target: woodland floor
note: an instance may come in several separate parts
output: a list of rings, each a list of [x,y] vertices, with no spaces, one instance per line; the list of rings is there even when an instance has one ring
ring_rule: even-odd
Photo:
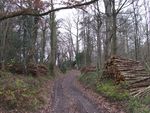
[[[68,71],[65,75],[57,77],[55,80],[50,80],[49,82],[45,83],[43,91],[46,90],[44,91],[48,90],[48,96],[44,98],[47,100],[47,104],[40,108],[38,111],[34,112],[35,113],[124,113],[121,104],[120,104],[113,102],[108,101],[108,99],[96,93],[91,89],[87,88],[81,84],[78,80],[80,73],[79,71],[75,70],[70,70],[72,71]],[[0,113],[33,113],[31,112],[21,112],[13,110],[14,111],[8,111],[10,112],[4,110],[0,108]]]
[[[115,103],[110,103],[103,97],[93,92],[92,90],[84,88],[77,80],[79,74],[81,73],[77,72],[79,71],[74,70],[67,72],[67,73],[64,77],[57,79],[54,83],[52,101],[52,109],[51,113],[123,113],[123,111],[121,111],[121,106],[120,106]]]

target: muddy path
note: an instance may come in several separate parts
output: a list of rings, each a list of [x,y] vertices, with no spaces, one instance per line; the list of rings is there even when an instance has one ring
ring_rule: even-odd
[[[76,86],[75,84],[77,79],[78,74],[79,75],[78,71],[72,70],[67,73],[65,77],[60,78],[55,81],[54,85],[54,89],[52,106],[53,108],[52,113],[105,113],[100,110],[98,110],[96,105],[89,100],[91,99],[86,98],[82,93]]]

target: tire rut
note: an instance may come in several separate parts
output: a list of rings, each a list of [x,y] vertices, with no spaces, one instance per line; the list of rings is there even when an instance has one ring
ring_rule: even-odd
[[[53,102],[53,112],[51,113],[69,113],[65,108],[65,104],[63,103],[66,103],[66,98],[64,94],[61,82],[62,82],[62,79],[58,79],[55,83],[54,85],[54,89]]]
[[[83,113],[100,113],[96,108],[96,106],[92,103],[90,103],[92,102],[83,95],[82,94],[81,92],[76,89],[73,91],[74,95],[73,93],[74,98],[76,98],[79,102],[80,106],[83,106],[79,108],[82,109],[83,109],[84,112],[80,112]],[[74,92],[75,91],[77,92]]]
[[[76,79],[76,72],[72,71],[71,71],[63,78],[61,78],[55,81],[54,87],[53,92],[54,90],[53,99],[53,104],[52,102],[53,108],[53,112],[51,113],[101,113],[97,108],[97,106],[91,102],[88,98],[86,98],[80,90],[76,87],[75,87],[74,83]]]
[[[84,96],[81,91],[74,86],[74,81],[76,80],[76,76],[74,75],[70,75],[74,73],[71,73],[64,79],[63,84],[64,88],[68,89],[66,90],[68,94],[70,94],[72,97],[73,98],[77,101],[77,106],[79,113],[100,113],[102,112],[98,111],[96,105],[95,106],[92,102],[91,104],[91,101]]]

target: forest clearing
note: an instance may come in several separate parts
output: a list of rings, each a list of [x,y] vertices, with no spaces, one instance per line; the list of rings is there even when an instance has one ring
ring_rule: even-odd
[[[150,113],[150,0],[0,0],[0,113]]]

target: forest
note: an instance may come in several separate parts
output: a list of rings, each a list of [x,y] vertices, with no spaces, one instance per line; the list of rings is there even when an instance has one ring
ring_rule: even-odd
[[[0,113],[150,113],[150,0],[0,0]]]

